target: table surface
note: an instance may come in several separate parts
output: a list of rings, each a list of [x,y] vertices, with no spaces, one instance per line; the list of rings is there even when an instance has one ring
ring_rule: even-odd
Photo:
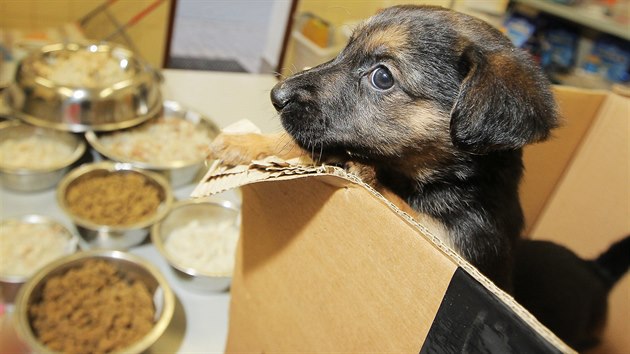
[[[275,132],[281,129],[277,115],[270,102],[269,92],[278,80],[273,76],[266,75],[178,70],[163,70],[164,78],[162,89],[163,97],[180,103],[186,107],[209,116],[222,128],[242,119],[248,119],[258,126],[263,132]],[[131,248],[129,252],[146,258],[161,270],[171,285],[178,299],[178,304],[172,325],[162,340],[164,345],[156,350],[163,352],[196,353],[215,353],[224,351],[227,333],[229,302],[229,292],[209,294],[199,293],[184,288],[176,281],[175,276],[166,262],[149,242],[140,246]],[[0,188],[0,219],[28,214],[41,214],[54,218],[73,230],[72,222],[57,206],[54,189],[36,193],[19,193]],[[174,194],[177,199],[187,199],[195,186],[195,183],[175,189]],[[239,202],[237,193],[228,191],[212,198]]]

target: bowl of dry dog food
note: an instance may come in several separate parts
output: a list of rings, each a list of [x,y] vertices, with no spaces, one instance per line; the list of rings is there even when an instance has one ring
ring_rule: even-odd
[[[100,132],[89,131],[85,133],[86,139],[93,148],[103,156],[114,161],[131,163],[135,166],[163,173],[174,187],[185,185],[196,180],[206,160],[211,142],[220,132],[218,126],[209,118],[193,110],[186,108],[174,101],[164,101],[162,113],[138,126],[112,132]]]
[[[57,202],[61,209],[71,218],[77,229],[85,248],[125,249],[142,243],[146,238],[152,225],[166,215],[173,201],[172,190],[167,180],[160,174],[140,169],[129,164],[105,161],[85,164],[71,171],[61,180],[57,189]]]
[[[154,116],[161,108],[161,94],[159,88],[159,79],[154,70],[130,50],[118,44],[104,42],[79,44],[75,43],[60,43],[48,45],[34,51],[22,60],[17,68],[14,81],[7,89],[5,100],[15,116],[32,124],[76,132],[83,132],[87,130],[109,131],[136,125]]]
[[[73,253],[77,250],[78,238],[63,225],[57,221],[45,216],[32,214],[0,220],[0,301],[12,303],[19,288],[37,271],[53,261],[60,258]]]
[[[152,227],[151,232],[152,243],[167,261],[176,275],[176,279],[186,288],[194,291],[205,292],[223,291],[229,288],[235,264],[235,253],[240,231],[240,213],[238,208],[233,204],[227,201],[219,202],[196,199],[177,201],[166,216]]]
[[[166,330],[174,314],[175,298],[172,290],[162,274],[152,265],[143,259],[125,252],[110,250],[81,251],[53,262],[36,273],[23,286],[17,296],[14,313],[18,335],[34,353],[141,353],[151,349]]]
[[[13,120],[8,120],[0,123],[0,182],[3,187],[14,190],[24,192],[40,191],[51,188],[57,184],[60,180],[84,154],[86,145],[82,138],[72,133],[34,126]]]

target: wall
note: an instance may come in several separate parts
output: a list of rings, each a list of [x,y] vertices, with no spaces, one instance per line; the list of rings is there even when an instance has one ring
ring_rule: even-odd
[[[0,29],[25,29],[36,30],[48,27],[53,27],[76,21],[105,1],[103,0],[0,0]],[[140,53],[144,57],[153,65],[161,68],[163,65],[171,0],[166,0],[144,17],[135,25],[126,30],[128,34]],[[154,2],[154,0],[120,0],[110,6],[111,12],[119,22],[125,23],[138,13]],[[102,12],[92,19],[85,28],[86,35],[90,38],[100,39],[114,31],[116,27],[108,19]]]
[[[406,0],[331,0],[327,1],[317,0],[300,0],[296,10],[296,16],[303,13],[311,13],[328,21],[337,31],[336,39],[339,45],[343,45],[346,38],[340,33],[344,24],[360,21],[373,15],[380,9],[401,4],[412,4],[433,5],[451,8],[477,16],[497,26],[501,24],[501,16],[507,5],[508,0],[424,0],[418,1]],[[297,66],[305,61],[295,56],[305,55],[298,53],[300,44],[292,37],[288,44],[286,54],[281,72],[285,75],[304,69]],[[484,12],[480,12],[475,10],[489,11],[499,16],[497,16]]]
[[[312,0],[300,0],[297,12],[311,12],[329,21],[334,25],[340,25],[347,21],[367,18],[375,13],[380,9],[399,4],[418,3],[430,5],[436,5],[445,7],[449,7],[452,1],[450,0],[427,0],[423,1],[385,0],[347,0],[343,1],[337,0],[330,1]]]

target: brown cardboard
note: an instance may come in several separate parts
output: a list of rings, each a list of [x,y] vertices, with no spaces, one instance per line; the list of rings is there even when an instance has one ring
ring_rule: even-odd
[[[587,92],[571,92],[569,102],[573,111],[566,115],[568,121],[565,129],[572,129],[583,121],[592,120],[592,124],[573,153],[540,215],[532,226],[532,238],[552,240],[568,247],[584,258],[593,258],[605,250],[613,242],[630,233],[630,99],[614,94],[607,95],[598,93],[603,98],[594,118],[586,117],[594,111],[590,109],[580,110],[574,107],[581,107],[582,102],[586,108],[600,99]],[[615,288],[610,298],[608,324],[604,332],[604,343],[594,353],[627,353],[630,349],[630,276],[626,276]],[[552,143],[538,147],[538,153],[546,157],[560,142]],[[542,172],[531,168],[527,174],[542,174]],[[568,94],[563,89],[559,94]]]
[[[256,296],[247,291],[232,292],[230,334],[227,346],[229,352],[271,351],[276,352],[292,352],[301,348],[316,352],[355,352],[367,347],[377,352],[417,351],[430,327],[456,265],[424,240],[415,228],[393,213],[381,215],[385,202],[374,198],[359,186],[336,180],[332,175],[249,185],[243,188],[244,207],[243,212],[243,239],[239,249],[239,262],[232,289],[254,289]],[[269,209],[268,200],[273,200],[276,207]],[[356,233],[358,224],[367,229]],[[342,211],[331,206],[346,206]],[[384,234],[376,229],[389,230]],[[262,216],[260,210],[268,211]]]
[[[597,91],[566,87],[556,87],[555,94],[559,107],[559,112],[562,118],[561,128],[555,130],[551,139],[545,143],[528,146],[524,151],[523,157],[526,171],[521,187],[521,202],[527,223],[525,234],[528,235],[544,206],[551,196],[553,191],[575,152],[577,147],[590,127],[607,95],[606,91]]]
[[[227,352],[333,352],[418,352],[432,331],[455,276],[463,269],[494,298],[553,348],[551,352],[573,352],[533,317],[445,245],[429,231],[372,189],[341,170],[327,166],[294,166],[266,161],[231,170],[221,169],[210,171],[193,194],[199,196],[243,186],[243,226],[233,283]],[[523,152],[526,172],[521,192],[529,237],[550,239],[567,246],[585,257],[592,257],[625,233],[630,233],[629,193],[628,99],[605,92],[556,87],[556,92],[564,122],[551,141],[529,147]],[[605,335],[605,342],[596,352],[618,353],[628,352],[628,286],[630,282],[627,276],[611,295],[610,319]]]

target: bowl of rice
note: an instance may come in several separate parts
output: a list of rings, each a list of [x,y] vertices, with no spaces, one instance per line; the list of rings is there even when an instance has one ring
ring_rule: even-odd
[[[0,270],[0,301],[9,303],[13,302],[19,289],[34,273],[43,268],[48,264],[77,250],[78,238],[60,223],[48,217],[34,214],[0,220]]]
[[[5,188],[17,191],[28,192],[40,191],[54,187],[59,181],[77,162],[85,153],[86,145],[81,137],[71,133],[52,129],[34,126],[13,120],[8,120],[0,123],[0,184]]]
[[[161,108],[160,78],[150,66],[127,48],[118,44],[106,42],[88,43],[57,43],[48,45],[34,51],[19,62],[12,85],[7,88],[6,103],[16,117],[31,124],[75,132],[83,132],[89,130],[108,131],[120,129],[136,125],[154,116]]]
[[[153,244],[162,256],[167,260],[177,279],[185,288],[199,292],[219,292],[229,289],[234,269],[236,248],[240,232],[240,211],[235,205],[228,201],[219,202],[197,199],[177,201],[166,216],[151,228],[151,239]]]
[[[176,301],[173,291],[160,271],[144,259],[126,252],[110,250],[93,250],[79,252],[52,262],[32,276],[22,287],[16,298],[14,317],[18,334],[32,353],[130,353],[159,352],[160,339],[166,335],[174,314]]]
[[[142,243],[146,238],[152,225],[166,215],[173,201],[173,193],[168,182],[162,175],[137,168],[128,164],[107,161],[87,163],[69,172],[60,182],[56,191],[57,204],[73,222],[79,234],[82,247],[88,249],[94,248],[124,250]]]
[[[200,178],[199,174],[204,166],[209,150],[209,146],[212,141],[220,132],[218,126],[209,118],[174,101],[163,101],[163,111],[155,117],[135,127],[112,132],[100,132],[88,131],[85,135],[88,142],[96,151],[106,158],[120,162],[125,162],[141,168],[159,172],[165,175],[174,188],[194,182]]]

